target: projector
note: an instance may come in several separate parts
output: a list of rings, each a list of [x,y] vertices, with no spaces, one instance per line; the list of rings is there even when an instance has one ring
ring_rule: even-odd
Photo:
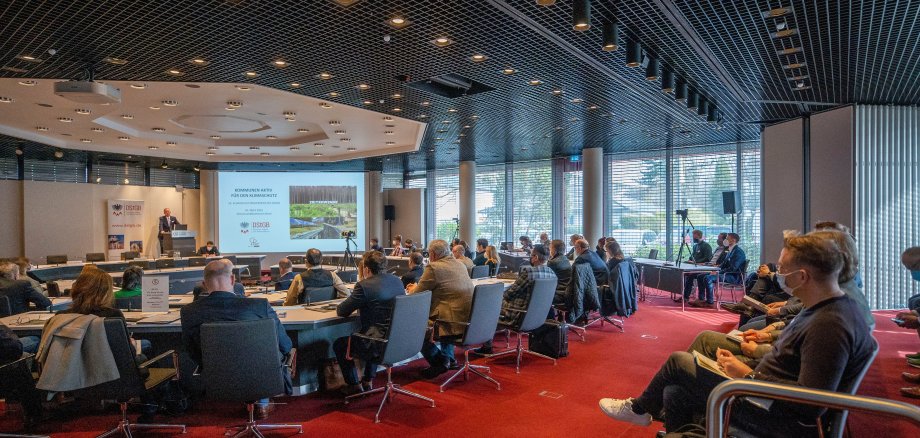
[[[120,89],[102,83],[91,81],[63,81],[54,84],[54,93],[58,96],[76,102],[88,104],[96,104],[117,103],[121,103],[121,94]]]

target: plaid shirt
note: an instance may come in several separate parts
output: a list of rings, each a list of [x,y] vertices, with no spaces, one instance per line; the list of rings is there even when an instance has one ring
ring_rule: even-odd
[[[509,308],[522,309],[526,309],[530,301],[536,279],[549,278],[558,278],[552,270],[544,264],[535,267],[531,266],[523,266],[516,281],[504,293],[504,298],[502,306],[501,322],[514,325],[518,323],[522,320],[523,313],[510,311]]]

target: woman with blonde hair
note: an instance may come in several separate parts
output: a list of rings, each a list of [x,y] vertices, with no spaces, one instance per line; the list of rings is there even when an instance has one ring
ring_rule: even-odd
[[[112,277],[108,273],[90,265],[86,265],[74,282],[70,292],[72,300],[71,307],[62,313],[71,313],[90,314],[102,317],[117,317],[124,318],[123,313],[114,306],[114,294]]]
[[[496,248],[493,244],[486,247],[484,254],[486,261],[485,265],[489,266],[489,276],[495,276],[500,265],[501,261],[500,257]]]

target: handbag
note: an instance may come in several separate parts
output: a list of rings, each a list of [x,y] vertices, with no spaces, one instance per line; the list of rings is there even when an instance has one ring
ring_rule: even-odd
[[[548,319],[544,325],[532,331],[529,336],[528,347],[529,350],[552,358],[559,358],[568,356],[568,331],[564,324]]]
[[[334,360],[326,361],[323,367],[323,382],[326,391],[334,391],[340,389],[346,385],[341,369],[337,361]]]

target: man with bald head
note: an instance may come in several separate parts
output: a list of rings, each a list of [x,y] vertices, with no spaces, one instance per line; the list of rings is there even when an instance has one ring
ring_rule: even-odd
[[[164,208],[163,212],[163,216],[159,217],[158,235],[160,246],[161,253],[164,253],[163,247],[163,243],[164,235],[170,233],[174,230],[176,226],[180,224],[176,217],[172,216],[169,208]]]
[[[595,277],[596,283],[598,288],[608,284],[608,279],[609,273],[605,262],[599,257],[595,251],[591,250],[590,245],[586,239],[579,239],[575,242],[574,247],[576,258],[572,264],[575,265],[585,263],[591,267]]]
[[[275,321],[278,347],[283,356],[288,354],[292,347],[292,343],[276,314],[266,299],[244,298],[233,293],[232,264],[229,260],[222,259],[209,262],[204,269],[204,289],[210,292],[180,309],[183,343],[192,360],[201,366],[202,362],[200,327],[205,323],[225,321],[245,321],[271,318]],[[290,374],[284,366],[279,363],[278,369],[285,379],[285,392],[290,395],[293,389]],[[266,418],[272,406],[265,398],[257,406],[257,415],[261,418]]]
[[[466,268],[469,273],[473,270],[474,264],[472,260],[465,255],[466,248],[461,244],[453,245],[452,254],[454,258],[461,262]]]

